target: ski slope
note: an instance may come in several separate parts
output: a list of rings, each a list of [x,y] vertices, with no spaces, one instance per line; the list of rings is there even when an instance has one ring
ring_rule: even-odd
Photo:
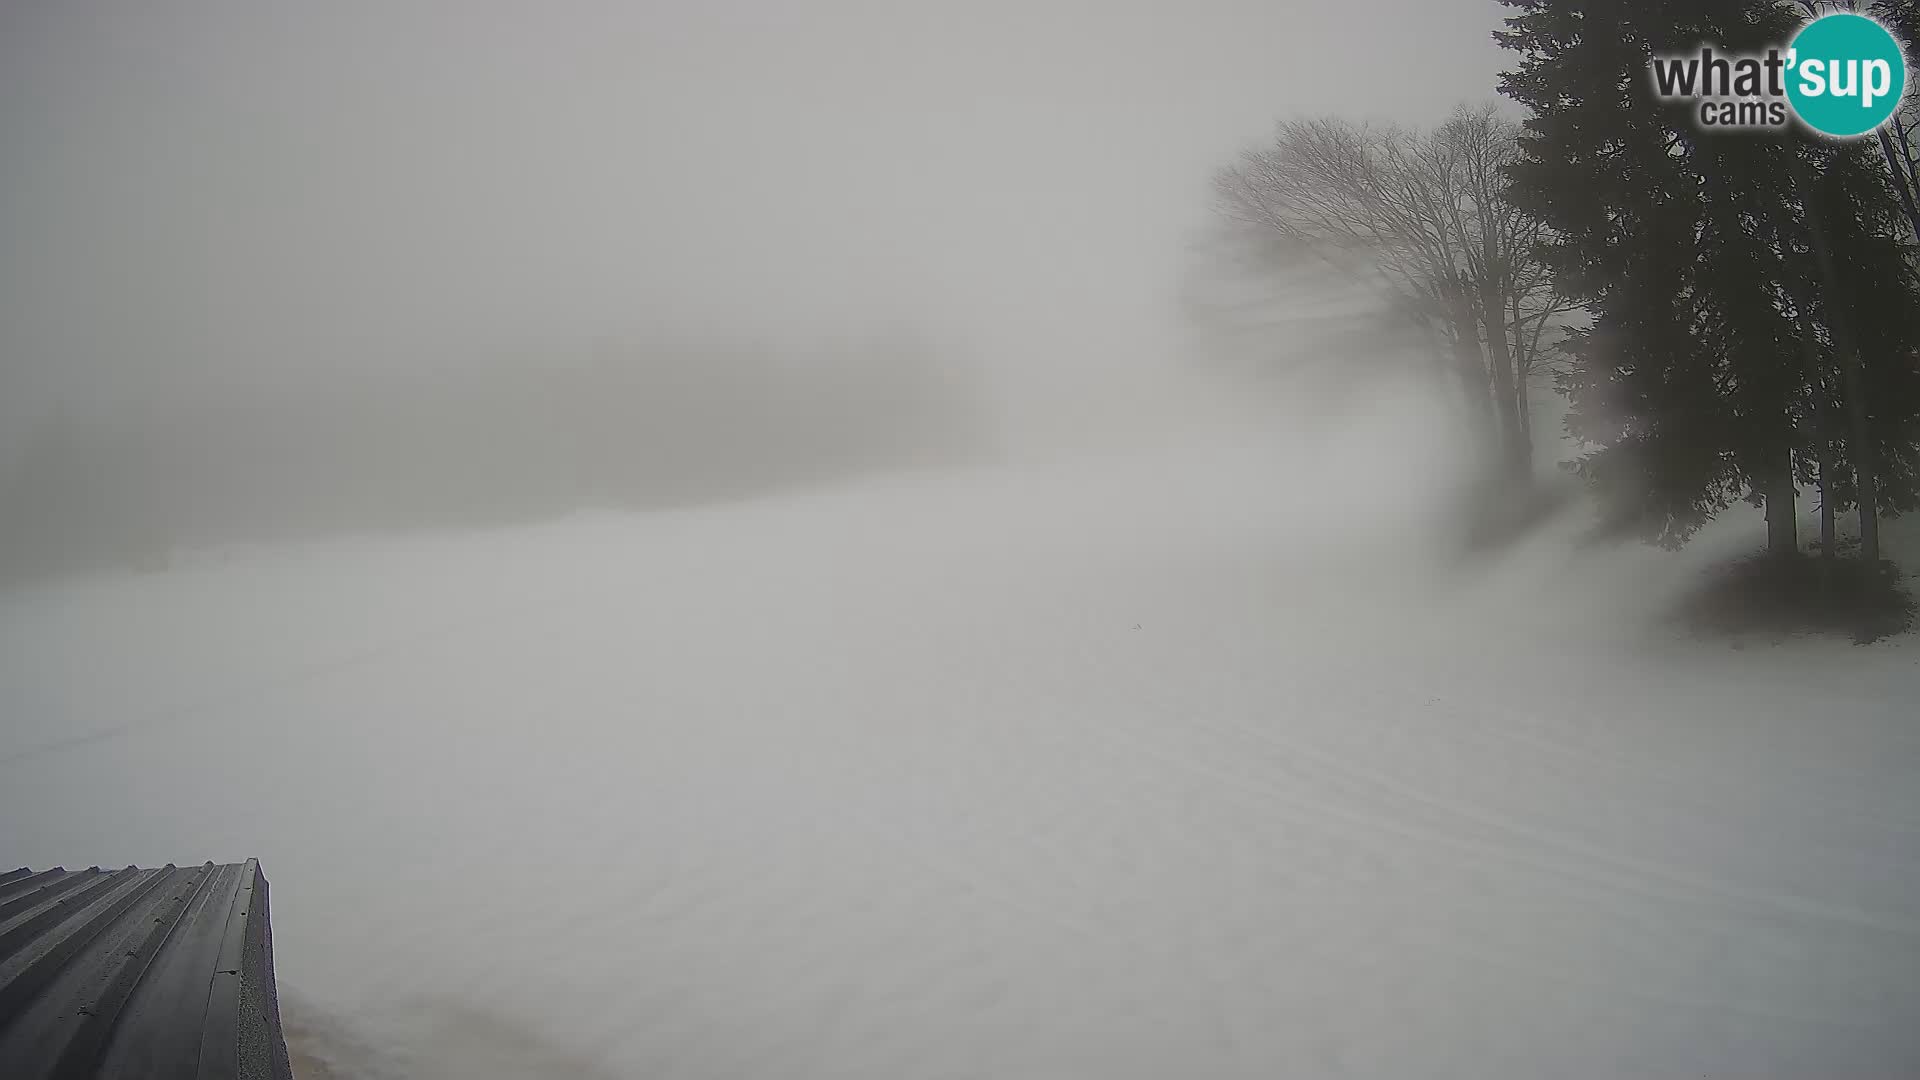
[[[167,571],[52,583],[0,597],[0,864],[73,865],[259,857],[272,881],[277,957],[289,1031],[309,1076],[924,1079],[1890,1077],[1920,1075],[1920,655],[1911,644],[1790,643],[1742,648],[1685,642],[1652,622],[1667,592],[1713,551],[1571,554],[1552,534],[1469,574],[1428,561],[1445,460],[1380,450],[1372,431],[1228,440],[940,474],[904,475],[690,511],[588,514],[534,528],[199,553]]]

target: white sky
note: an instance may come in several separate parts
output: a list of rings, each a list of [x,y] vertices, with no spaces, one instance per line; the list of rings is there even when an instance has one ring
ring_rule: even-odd
[[[1489,0],[1307,4],[1244,0],[989,0],[961,3],[747,0],[267,4],[202,0],[11,0],[0,8],[0,427],[61,401],[116,409],[172,394],[245,393],[248,385],[414,365],[491,363],[634,339],[659,323],[775,334],[903,317],[955,333],[1042,386],[1069,391],[1119,364],[1163,360],[1169,287],[1187,231],[1204,213],[1209,170],[1284,113],[1325,111],[1431,122],[1459,100],[1491,98],[1503,59],[1488,37],[1503,11]]]

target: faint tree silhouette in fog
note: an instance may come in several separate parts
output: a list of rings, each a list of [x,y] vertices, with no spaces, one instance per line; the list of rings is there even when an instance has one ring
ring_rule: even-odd
[[[1546,331],[1568,309],[1536,254],[1545,229],[1539,219],[1506,201],[1504,171],[1514,157],[1518,127],[1487,107],[1459,107],[1446,123],[1430,131],[1364,125],[1333,117],[1283,121],[1268,144],[1248,150],[1214,177],[1217,206],[1224,218],[1263,237],[1272,257],[1312,259],[1350,281],[1364,283],[1428,334],[1434,356],[1448,366],[1463,395],[1470,421],[1502,472],[1520,476],[1530,472],[1532,447],[1529,392],[1551,343]]]
[[[970,365],[910,330],[884,329],[829,339],[778,343],[669,337],[470,365],[452,375],[407,366],[385,377],[280,387],[226,399],[204,399],[105,421],[53,416],[28,436],[0,475],[0,577],[113,566],[158,567],[170,549],[390,529],[460,527],[536,519],[588,507],[643,508],[695,504],[829,481],[866,471],[946,461],[972,452],[984,428]]]

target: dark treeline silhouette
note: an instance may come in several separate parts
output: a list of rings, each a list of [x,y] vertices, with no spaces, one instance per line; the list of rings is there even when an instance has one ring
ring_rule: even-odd
[[[1503,89],[1534,110],[1513,175],[1512,198],[1553,227],[1544,250],[1558,281],[1593,317],[1567,341],[1572,431],[1598,448],[1577,463],[1622,521],[1661,543],[1676,544],[1742,498],[1767,507],[1768,551],[1783,558],[1798,552],[1796,498],[1803,484],[1820,494],[1823,553],[1834,554],[1834,514],[1854,510],[1865,563],[1879,565],[1878,517],[1914,506],[1914,449],[1920,434],[1920,289],[1915,287],[1913,230],[1878,140],[1834,141],[1791,128],[1766,136],[1702,133],[1683,106],[1659,103],[1644,75],[1649,52],[1678,51],[1708,40],[1738,53],[1787,42],[1805,13],[1767,0],[1721,0],[1680,6],[1648,2],[1604,5],[1617,36],[1583,33],[1587,5],[1563,0],[1510,0],[1519,11],[1498,40],[1521,57]]]
[[[30,432],[0,481],[5,527],[0,546],[0,575],[8,579],[113,566],[156,567],[176,552],[228,543],[530,520],[585,508],[682,506],[818,482],[863,471],[951,460],[980,446],[982,417],[963,365],[913,335],[897,334],[816,346],[678,343],[602,349],[538,364],[499,364],[438,376],[413,371],[382,378],[317,380],[312,387],[176,405],[98,421],[51,415]]]
[[[1769,570],[1738,580],[1819,606],[1899,593],[1880,541],[1880,520],[1920,504],[1920,112],[1914,78],[1897,116],[1871,137],[1836,141],[1794,126],[1757,133],[1703,129],[1687,104],[1656,99],[1649,59],[1709,44],[1735,55],[1787,44],[1805,19],[1840,10],[1871,14],[1909,43],[1920,15],[1911,0],[1856,4],[1774,0],[1502,0],[1514,12],[1493,37],[1515,59],[1499,90],[1528,114],[1509,123],[1494,108],[1463,109],[1431,131],[1385,128],[1334,117],[1290,120],[1215,177],[1219,209],[1240,238],[1237,250],[1319,267],[1372,287],[1383,308],[1422,335],[1433,371],[1457,387],[1461,431],[1488,449],[1477,513],[1516,526],[1528,517],[1494,512],[1503,504],[1536,502],[1532,388],[1547,383],[1565,398],[1565,432],[1579,448],[1563,465],[1585,480],[1606,530],[1677,548],[1718,515],[1743,502],[1763,509]],[[1818,538],[1802,537],[1798,516],[1804,491],[1818,503]],[[1839,558],[1845,544],[1858,544],[1857,560]]]

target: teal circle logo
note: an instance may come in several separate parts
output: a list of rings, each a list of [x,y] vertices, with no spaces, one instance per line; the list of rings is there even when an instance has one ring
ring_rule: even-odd
[[[1825,15],[1806,24],[1790,43],[1787,96],[1798,118],[1816,131],[1835,138],[1850,138],[1870,133],[1887,121],[1898,107],[1906,88],[1907,66],[1899,41],[1878,22],[1864,16],[1844,12]]]

